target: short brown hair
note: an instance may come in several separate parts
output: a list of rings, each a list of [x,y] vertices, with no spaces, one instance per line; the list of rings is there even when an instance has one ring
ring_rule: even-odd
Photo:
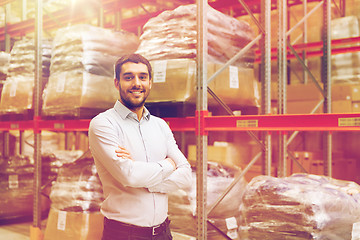
[[[142,63],[146,65],[148,69],[149,77],[149,79],[152,79],[152,68],[150,62],[144,57],[142,55],[133,53],[134,54],[128,54],[123,56],[116,61],[114,69],[115,74],[115,78],[119,80],[120,78],[120,76],[122,65],[128,62],[138,63]]]

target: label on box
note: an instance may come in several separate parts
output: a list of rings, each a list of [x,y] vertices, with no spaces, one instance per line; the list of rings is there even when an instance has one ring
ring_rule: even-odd
[[[15,97],[16,95],[17,86],[16,82],[12,82],[10,88],[10,95],[9,93],[10,97]]]
[[[227,232],[227,236],[231,238],[232,239],[236,239],[238,238],[238,234],[237,229],[238,228],[237,221],[235,217],[229,217],[231,218],[226,218],[225,220],[228,231]]]
[[[237,229],[238,225],[237,226],[237,221],[235,217],[229,217],[231,218],[226,218],[225,220],[227,228],[228,229]]]
[[[8,178],[9,185],[9,189],[15,189],[19,188],[19,186],[18,175],[9,175],[9,180]]]
[[[60,230],[65,231],[66,227],[66,218],[67,212],[63,211],[59,211],[58,216],[57,229]]]
[[[153,78],[153,82],[156,83],[162,83],[166,81],[166,76],[167,62],[168,61],[164,60],[153,61],[153,74],[154,74]]]
[[[360,222],[357,222],[353,224],[352,233],[352,239],[350,240],[360,240]]]
[[[229,79],[230,77],[229,82],[230,86],[228,87],[233,88],[239,88],[239,81],[238,72],[238,68],[234,66],[229,66]]]

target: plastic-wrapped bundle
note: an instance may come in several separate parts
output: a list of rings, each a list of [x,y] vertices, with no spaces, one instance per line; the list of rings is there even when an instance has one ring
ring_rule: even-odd
[[[134,34],[123,31],[119,32],[115,32],[110,30],[89,25],[77,25],[58,30],[53,43],[49,82],[44,91],[43,100],[43,114],[49,116],[63,115],[72,116],[80,116],[80,109],[84,109],[88,111],[93,110],[93,112],[89,113],[90,117],[112,106],[118,97],[118,93],[114,86],[113,79],[113,65],[118,58],[125,54],[132,53],[137,49],[139,42],[138,38]]]
[[[16,41],[11,51],[10,58],[10,62],[8,70],[8,74],[2,90],[0,106],[0,111],[3,113],[13,113],[20,114],[27,113],[27,111],[32,109],[33,95],[33,90],[35,75],[35,50],[34,39],[30,38],[23,38],[22,40]],[[44,39],[42,45],[42,88],[46,84],[49,72],[51,53],[51,40]]]
[[[10,65],[8,71],[8,76],[12,78],[21,77],[25,78],[30,81],[34,81],[35,71],[35,43],[33,38],[28,38],[26,37],[21,40],[15,42],[10,54],[11,54],[10,59]],[[51,54],[51,40],[45,38],[42,42],[42,68],[43,78],[48,77],[49,73],[50,62]]]
[[[240,230],[241,235],[250,239],[306,239],[347,240],[351,239],[351,230],[354,223],[360,221],[360,187],[357,183],[338,180],[322,176],[303,174],[296,174],[285,178],[277,178],[269,176],[259,176],[254,178],[248,185],[243,197],[243,201],[241,207],[244,221]]]
[[[8,72],[9,65],[10,61],[10,54],[5,52],[0,52],[0,80],[5,80],[7,76]]]
[[[331,72],[334,83],[352,83],[359,84],[360,80],[360,52],[350,52],[348,53],[344,53],[331,56],[331,64],[332,62]],[[348,16],[346,17],[338,18],[331,21],[331,39],[338,39],[356,37],[360,37],[360,29],[359,18],[356,16]],[[356,45],[360,45],[358,42]],[[347,46],[354,45],[352,44]]]
[[[181,6],[173,10],[164,11],[156,17],[149,20],[143,27],[143,33],[140,38],[141,42],[137,52],[145,56],[150,60],[185,58],[196,58],[196,40],[197,36],[196,27],[196,4]],[[209,61],[216,63],[225,63],[236,54],[252,40],[254,39],[254,34],[249,24],[226,15],[208,6],[208,45]],[[254,48],[249,51],[235,63],[236,66],[249,67],[253,67],[254,57],[255,59]]]
[[[169,217],[171,221],[171,228],[176,232],[194,236],[196,236],[196,173],[193,169],[193,182],[191,191],[187,193],[181,190],[173,192],[169,194]],[[209,221],[232,239],[236,239],[237,232],[237,225],[239,222],[239,207],[241,202],[241,198],[247,183],[244,178],[238,182],[220,203],[220,204],[215,207],[208,217],[209,217]],[[209,209],[212,205],[225,190],[234,180],[235,169],[228,168],[214,163],[210,163],[207,175],[207,209]],[[222,237],[220,233],[209,225],[208,230],[208,239],[221,239]],[[233,222],[233,224],[229,224],[228,222]]]
[[[74,212],[95,212],[100,210],[100,205],[103,200],[103,195],[101,183],[96,171],[96,169],[92,158],[86,158],[77,160],[73,163],[63,165],[58,174],[56,182],[53,183],[50,194],[51,204],[51,208],[56,210]]]
[[[0,219],[7,219],[27,216],[31,216],[33,212],[33,204],[34,168],[33,160],[25,156],[12,156],[0,165]],[[45,184],[53,176],[50,172],[43,169],[42,180],[42,184]],[[42,196],[42,211],[45,212],[49,209],[49,200]]]

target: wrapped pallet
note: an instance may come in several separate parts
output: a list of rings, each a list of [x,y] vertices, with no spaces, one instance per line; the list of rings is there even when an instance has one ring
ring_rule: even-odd
[[[46,116],[60,116],[80,117],[82,116],[91,117],[104,110],[111,107],[119,96],[113,82],[113,66],[116,60],[123,55],[135,52],[139,43],[138,37],[131,33],[123,31],[117,32],[108,29],[82,24],[60,29],[56,34],[53,45],[49,81],[44,92],[42,114]]]
[[[143,33],[140,38],[140,45],[136,53],[142,54],[150,60],[158,60],[184,58],[196,59],[196,41],[197,37],[196,24],[196,4],[180,6],[173,10],[164,11],[156,17],[150,19],[143,27]],[[248,23],[236,19],[222,13],[208,6],[208,54],[209,62],[219,63],[223,63],[229,60],[251,41],[254,37],[254,33]],[[240,67],[252,67],[255,56],[253,48],[237,61],[235,65]]]
[[[209,240],[214,239],[212,240],[222,239],[223,235],[227,235],[229,239],[238,239],[237,230],[239,222],[239,207],[241,202],[241,198],[247,183],[243,177],[239,182],[238,181],[221,202],[212,210],[208,217],[209,222],[207,235]],[[188,193],[181,190],[176,191],[169,194],[169,218],[171,221],[171,227],[172,231],[196,237],[196,220],[196,171],[193,169],[193,187]],[[209,168],[207,174],[207,198],[206,209],[210,208],[226,189],[234,180],[236,172],[235,168],[225,167],[216,163],[209,162]]]
[[[10,54],[5,52],[0,52],[0,81],[6,79],[8,72],[8,70],[10,62]]]
[[[10,113],[21,114],[27,114],[33,107],[33,91],[35,75],[35,44],[33,38],[24,38],[16,42],[15,43],[10,54],[10,61],[6,80],[3,87],[0,104],[0,112],[4,114]],[[49,71],[51,54],[51,40],[44,39],[42,43],[42,82],[41,91],[46,83],[49,75]]]
[[[243,196],[243,200],[241,206],[242,215],[243,219],[240,230],[240,235],[247,239],[315,239],[338,240],[350,240],[353,224],[360,221],[360,187],[357,183],[338,180],[329,177],[305,174],[295,174],[291,176],[283,178],[277,178],[269,176],[259,176],[255,178],[249,183]]]
[[[33,212],[34,187],[34,162],[30,157],[17,155],[18,156],[12,156],[4,161],[0,164],[0,220],[4,220],[32,216]],[[43,167],[43,172],[41,181],[42,185],[45,185],[47,181],[51,179],[54,175],[45,164]],[[49,199],[44,196],[41,196],[41,213],[44,214],[49,210],[50,203]]]
[[[136,52],[145,56],[151,61],[154,72],[154,84],[147,102],[187,102],[194,103],[196,99],[196,41],[197,36],[196,21],[196,4],[181,6],[173,10],[164,11],[156,17],[150,19],[143,27],[143,33],[140,37],[140,45]],[[254,34],[248,23],[238,20],[209,7],[208,12],[208,65],[208,78],[224,66],[223,65],[254,39]],[[259,107],[259,93],[253,67],[255,55],[253,47],[219,75],[209,84],[209,88],[221,99],[230,106],[241,107],[246,106]],[[209,104],[217,106],[217,102],[209,95]]]
[[[72,163],[64,164],[59,172],[56,180],[52,185],[50,194],[51,206],[50,212],[48,218],[44,239],[58,240],[77,239],[91,240],[100,239],[102,234],[103,221],[103,217],[100,211],[100,205],[103,200],[102,186],[99,178],[92,158],[85,157],[77,160]]]
[[[331,56],[331,64],[332,62],[331,71],[332,79],[334,83],[350,83],[359,84],[360,80],[360,52],[349,52]],[[360,35],[360,29],[359,18],[356,16],[346,16],[348,17],[337,18],[331,21],[331,39],[337,39],[359,37]],[[351,45],[345,45],[343,47],[353,46]],[[356,45],[360,45],[357,42]]]

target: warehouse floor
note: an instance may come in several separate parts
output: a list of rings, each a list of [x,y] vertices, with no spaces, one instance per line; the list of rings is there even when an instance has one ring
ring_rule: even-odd
[[[30,227],[33,223],[31,219],[20,219],[18,220],[12,220],[8,221],[4,220],[0,221],[0,239],[7,240],[30,240]],[[42,231],[44,231],[46,226],[46,219],[42,221]]]

